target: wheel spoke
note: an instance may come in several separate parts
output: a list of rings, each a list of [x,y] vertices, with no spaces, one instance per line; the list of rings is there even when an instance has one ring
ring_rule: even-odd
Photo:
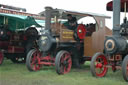
[[[34,69],[37,70],[36,64],[34,64]]]
[[[96,63],[95,67],[98,68],[99,68],[98,63]]]
[[[38,55],[36,57],[39,59],[41,55],[40,52],[35,53]]]
[[[102,67],[101,70],[103,72],[105,68],[106,67]]]
[[[70,63],[72,63],[71,58],[69,58],[67,62]]]
[[[64,73],[68,72],[67,71],[67,69],[65,65],[64,67]]]
[[[104,64],[104,60],[102,59],[100,63]]]
[[[35,69],[36,65],[35,67],[36,64],[35,61],[32,61],[31,66],[31,68],[32,66],[35,71],[36,67]]]
[[[35,58],[32,58],[31,63],[34,64],[35,60]]]
[[[34,53],[31,60],[31,64],[34,64],[36,62],[36,58],[35,53]]]
[[[98,68],[96,68],[96,69],[98,73],[99,74],[103,72],[104,68],[102,66],[102,68],[98,66]]]
[[[100,73],[102,73],[103,69],[101,67],[100,69]]]
[[[96,73],[98,73],[99,75],[100,68],[96,68]]]
[[[99,58],[95,61],[99,63],[104,63],[103,59],[101,58]]]
[[[32,60],[31,65],[35,64],[35,61],[33,61]]]
[[[36,70],[39,70],[40,68],[39,64],[36,64]]]
[[[35,52],[32,56],[32,61],[35,61],[36,57],[35,54],[36,54]]]
[[[34,64],[34,70],[39,70],[40,69],[40,65],[36,62]]]
[[[63,54],[65,55],[64,60],[67,60],[70,56],[70,55],[66,53],[67,54]]]
[[[63,73],[64,73],[64,67],[62,63],[60,66],[60,72]]]
[[[61,61],[59,62],[63,63],[64,61],[64,54],[61,58]]]

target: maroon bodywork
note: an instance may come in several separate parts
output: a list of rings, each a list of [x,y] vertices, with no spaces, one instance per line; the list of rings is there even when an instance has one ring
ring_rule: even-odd
[[[36,45],[35,38],[36,40],[35,36],[38,36],[38,33],[35,27],[30,27],[26,30],[23,30],[15,32],[16,31],[9,31],[9,34],[7,30],[6,30],[7,32],[6,37],[2,37],[4,36],[1,34],[0,39],[0,63],[1,65],[3,61],[3,57],[6,57],[7,59],[11,59],[12,62],[17,63],[25,63],[26,57],[26,53],[32,48]],[[7,39],[5,38],[8,37]],[[1,31],[2,33],[2,30]]]
[[[113,11],[113,1],[109,1],[111,2],[108,2],[106,7],[107,11]],[[128,9],[128,0],[121,0],[121,12],[124,12],[124,5],[126,1],[126,5]],[[128,13],[128,10],[127,11]]]

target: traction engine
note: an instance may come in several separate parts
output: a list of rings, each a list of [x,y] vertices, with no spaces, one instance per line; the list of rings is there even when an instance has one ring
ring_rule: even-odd
[[[69,72],[72,66],[72,65],[77,66],[79,65],[79,61],[78,54],[82,54],[83,43],[82,41],[84,38],[86,32],[85,30],[85,26],[81,24],[79,24],[77,28],[77,32],[75,32],[72,30],[70,30],[63,26],[58,23],[51,23],[52,21],[53,14],[58,11],[56,11],[50,7],[46,7],[45,10],[45,27],[42,31],[42,33],[39,39],[40,40],[37,40],[38,47],[35,49],[30,50],[28,54],[27,55],[26,64],[29,71],[35,71],[40,70],[42,66],[55,66],[57,74],[64,74]],[[58,14],[59,13],[55,14],[58,15]],[[77,37],[75,36],[78,35]]]
[[[120,10],[122,6],[122,2],[125,8],[124,10],[126,14],[126,6],[128,5],[126,1],[124,0],[113,0],[113,35],[111,36],[106,36],[106,40],[104,42],[104,53],[100,53],[100,52],[95,54],[92,59],[91,62],[91,71],[93,76],[98,77],[102,77],[106,75],[108,68],[108,67],[112,67],[113,72],[116,72],[117,69],[122,69],[122,73],[124,78],[124,80],[128,82],[128,23],[126,15],[123,22],[120,26]]]

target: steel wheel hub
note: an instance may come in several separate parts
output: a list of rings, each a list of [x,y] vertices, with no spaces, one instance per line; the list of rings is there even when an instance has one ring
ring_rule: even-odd
[[[96,67],[98,68],[102,68],[104,66],[100,63],[97,63]]]

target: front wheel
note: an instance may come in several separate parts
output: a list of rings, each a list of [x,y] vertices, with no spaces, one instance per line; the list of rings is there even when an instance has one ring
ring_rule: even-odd
[[[40,61],[41,52],[35,49],[33,49],[29,51],[27,55],[26,61],[26,65],[29,71],[35,71],[40,70],[41,65],[40,64],[39,65]]]
[[[126,56],[125,57],[123,60],[122,67],[122,72],[124,80],[128,82],[128,55]]]
[[[59,52],[58,52],[55,60],[55,64],[56,72],[59,74],[64,74],[68,73],[71,69],[72,63],[71,54],[68,52],[63,50]]]
[[[0,51],[0,65],[3,63],[4,57],[3,53]]]
[[[92,57],[90,69],[91,69],[91,72],[94,77],[104,77],[106,74],[108,70],[108,66],[107,68],[106,66],[108,63],[106,58],[104,54],[99,52],[100,53],[97,53]]]

